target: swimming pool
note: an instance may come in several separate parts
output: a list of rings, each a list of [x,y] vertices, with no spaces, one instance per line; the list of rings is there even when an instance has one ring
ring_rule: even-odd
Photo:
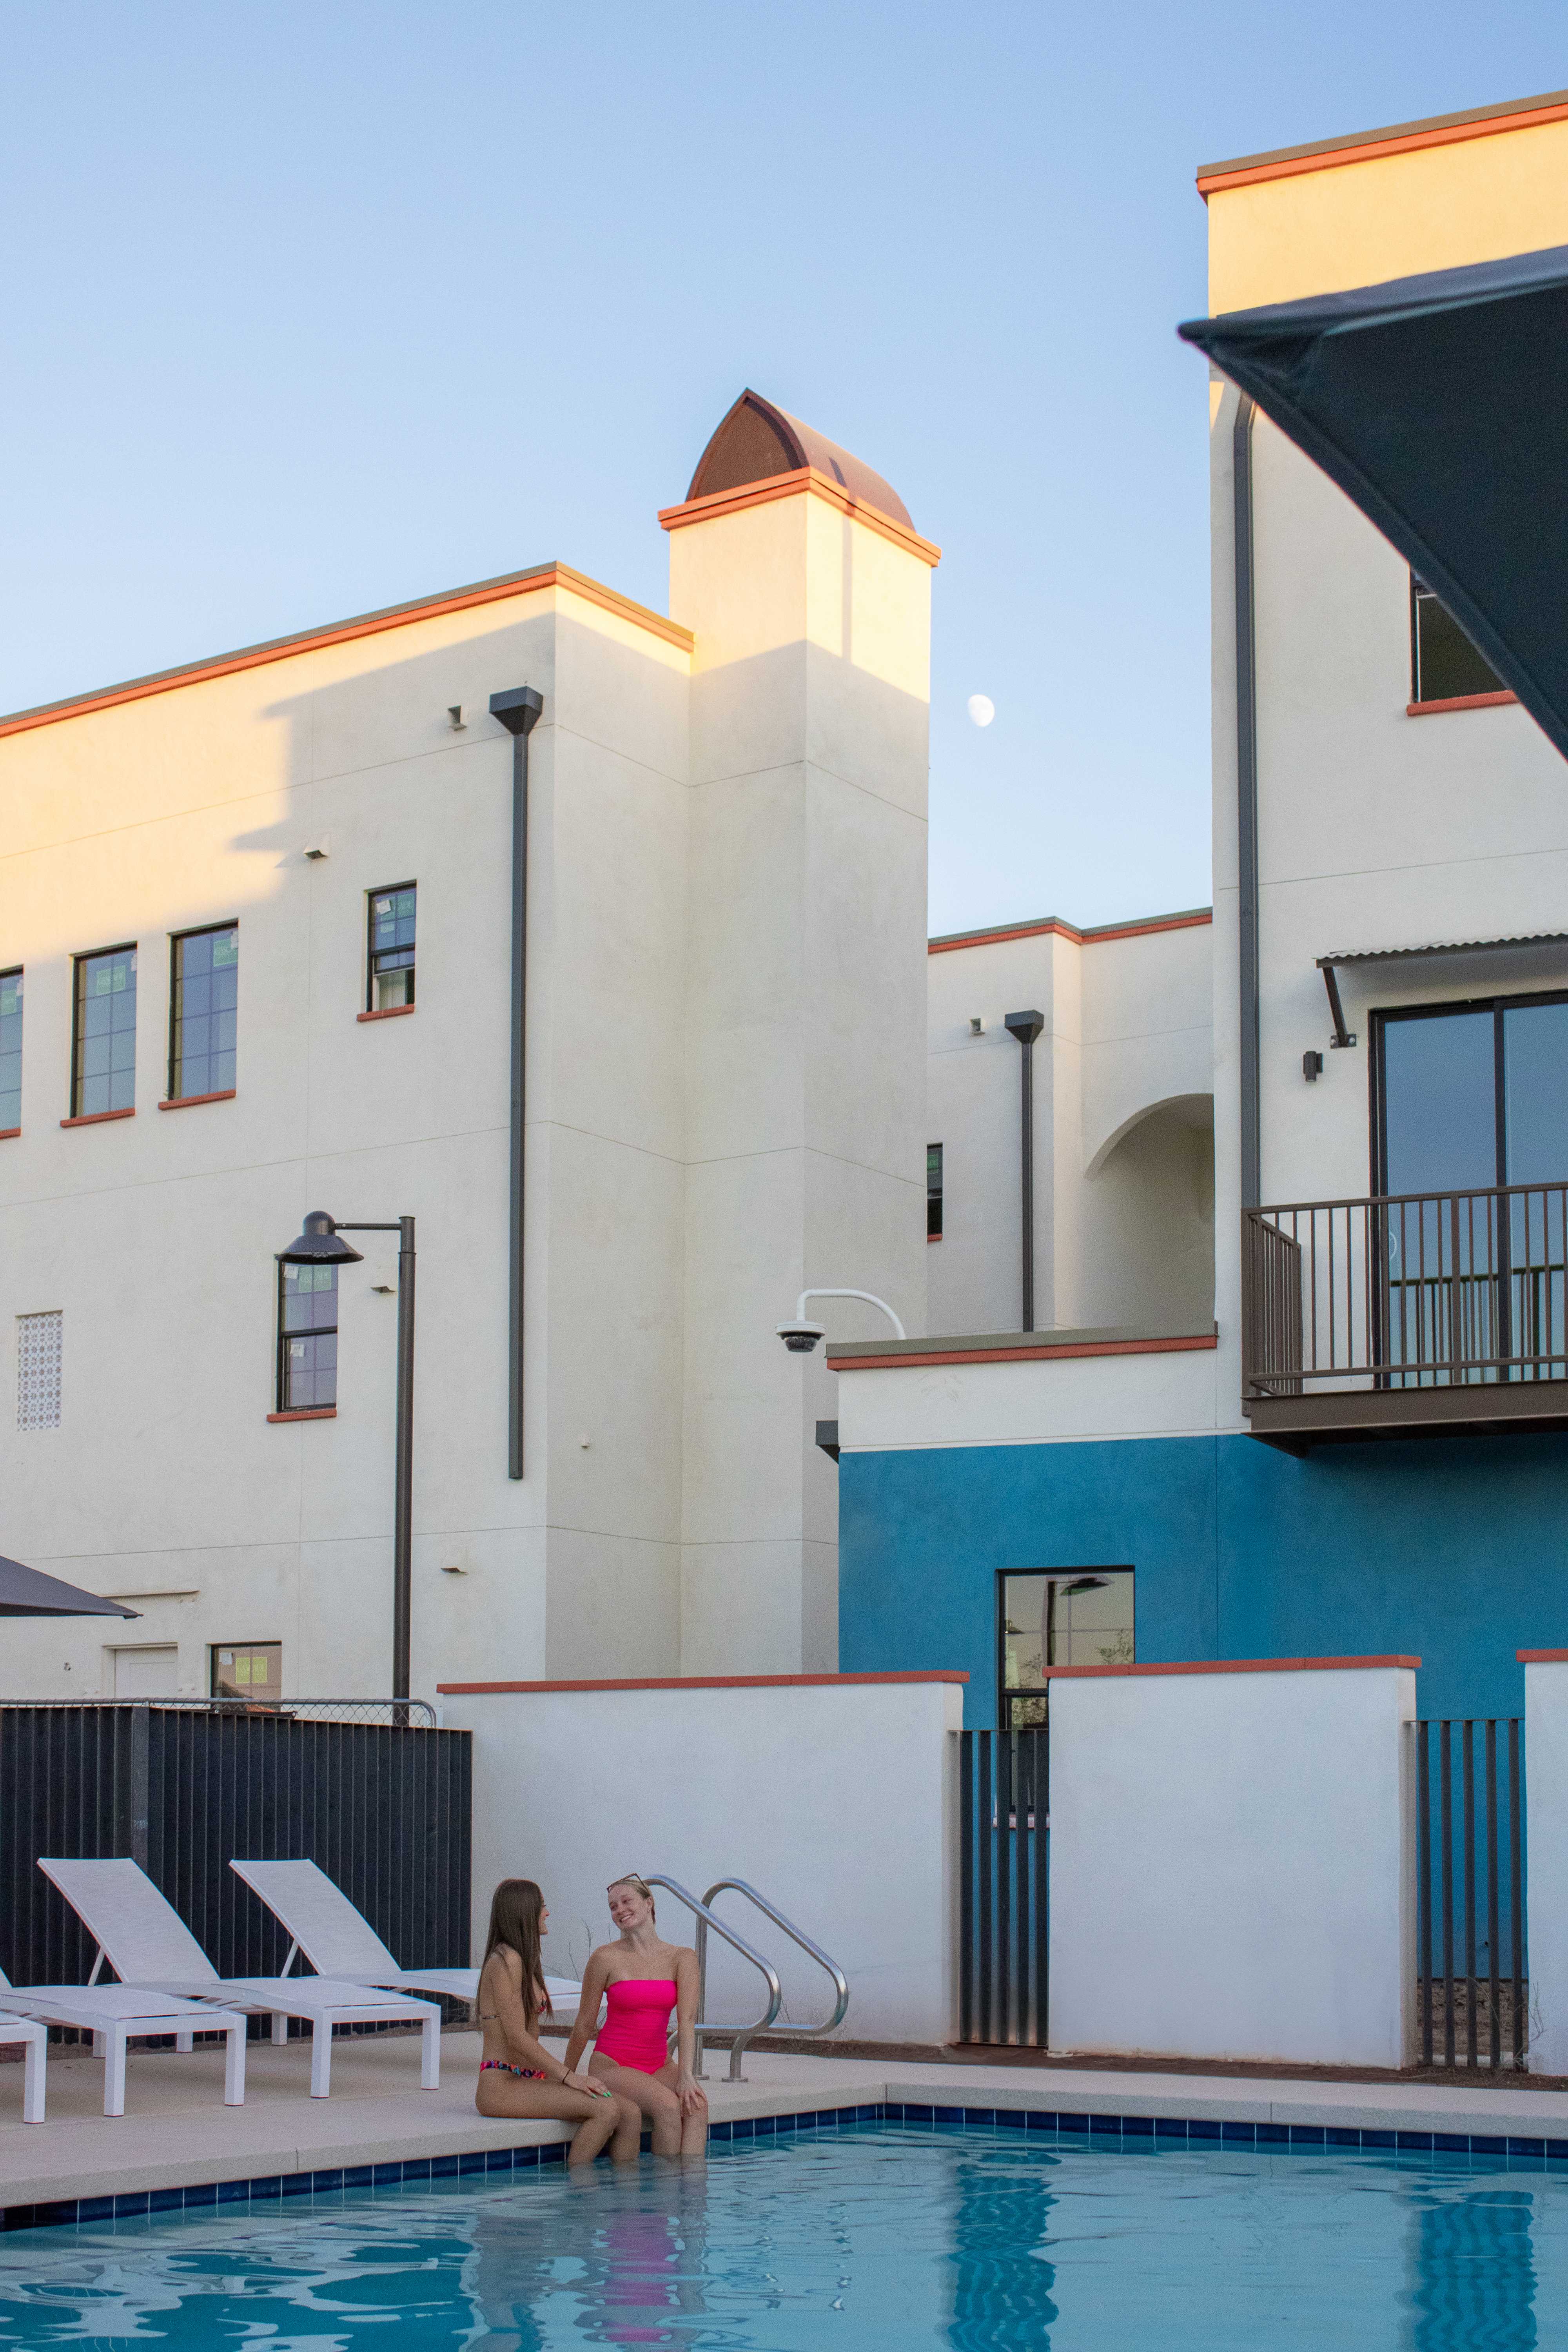
[[[594,2346],[689,2347],[689,2352],[908,2352],[924,2345],[973,2352],[1504,2352],[1568,2340],[1568,2166],[1478,2157],[1162,2145],[1106,2149],[1075,2135],[866,2124],[716,2147],[705,2169],[639,2166],[629,2178],[601,2167],[581,2179],[552,2165],[493,2186],[472,2178],[77,2228],[17,2231],[0,2239],[0,2345],[155,2345],[281,2352],[437,2352],[437,2347],[543,2352]]]

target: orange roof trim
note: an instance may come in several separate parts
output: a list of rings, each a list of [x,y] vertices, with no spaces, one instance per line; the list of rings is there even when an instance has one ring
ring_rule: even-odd
[[[809,493],[818,497],[934,568],[941,559],[942,549],[849,493],[826,475],[808,466],[791,473],[766,478],[758,483],[695,499],[659,511],[658,520],[667,531],[787,497]]]
[[[1522,100],[1198,167],[1195,183],[1202,195],[1348,164],[1535,127],[1568,118],[1568,91],[1557,91]]]
[[[551,589],[570,593],[643,628],[689,653],[695,643],[692,632],[559,562],[550,563],[258,645],[0,718],[0,737],[15,734],[350,641],[467,609]]]
[[[994,944],[1034,936],[1057,935],[1079,945],[1101,943],[1153,933],[1211,925],[1213,918],[1212,908],[1200,908],[1121,923],[1080,929],[1063,919],[1047,918],[1025,923],[959,934],[939,936],[928,940],[928,955],[985,944]]]

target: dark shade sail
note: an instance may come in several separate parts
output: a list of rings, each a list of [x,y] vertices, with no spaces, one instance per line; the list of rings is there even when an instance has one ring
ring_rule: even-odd
[[[1179,329],[1364,511],[1438,597],[1560,751],[1568,758],[1568,246],[1184,324]]]
[[[53,1617],[101,1615],[134,1619],[141,1613],[86,1591],[10,1559],[0,1557],[0,1617]]]

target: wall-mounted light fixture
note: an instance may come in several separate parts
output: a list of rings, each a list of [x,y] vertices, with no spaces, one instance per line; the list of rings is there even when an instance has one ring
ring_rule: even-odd
[[[1307,1083],[1315,1082],[1321,1075],[1323,1068],[1323,1056],[1321,1052],[1309,1049],[1302,1055],[1302,1075]]]
[[[331,852],[330,836],[323,835],[306,844],[303,855],[308,861],[314,862],[329,858]]]
[[[450,726],[453,731],[463,731],[466,728],[467,723],[463,714],[463,705],[455,704],[447,707],[447,714]]]
[[[969,1032],[972,1036],[982,1036],[985,1032],[985,1024],[984,1016],[972,1014],[969,1018]]]

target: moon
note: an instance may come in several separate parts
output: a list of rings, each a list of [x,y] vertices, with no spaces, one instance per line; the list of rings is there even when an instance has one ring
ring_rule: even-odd
[[[984,728],[991,724],[995,715],[994,703],[988,696],[976,693],[968,698],[966,706],[969,718],[977,728]]]

